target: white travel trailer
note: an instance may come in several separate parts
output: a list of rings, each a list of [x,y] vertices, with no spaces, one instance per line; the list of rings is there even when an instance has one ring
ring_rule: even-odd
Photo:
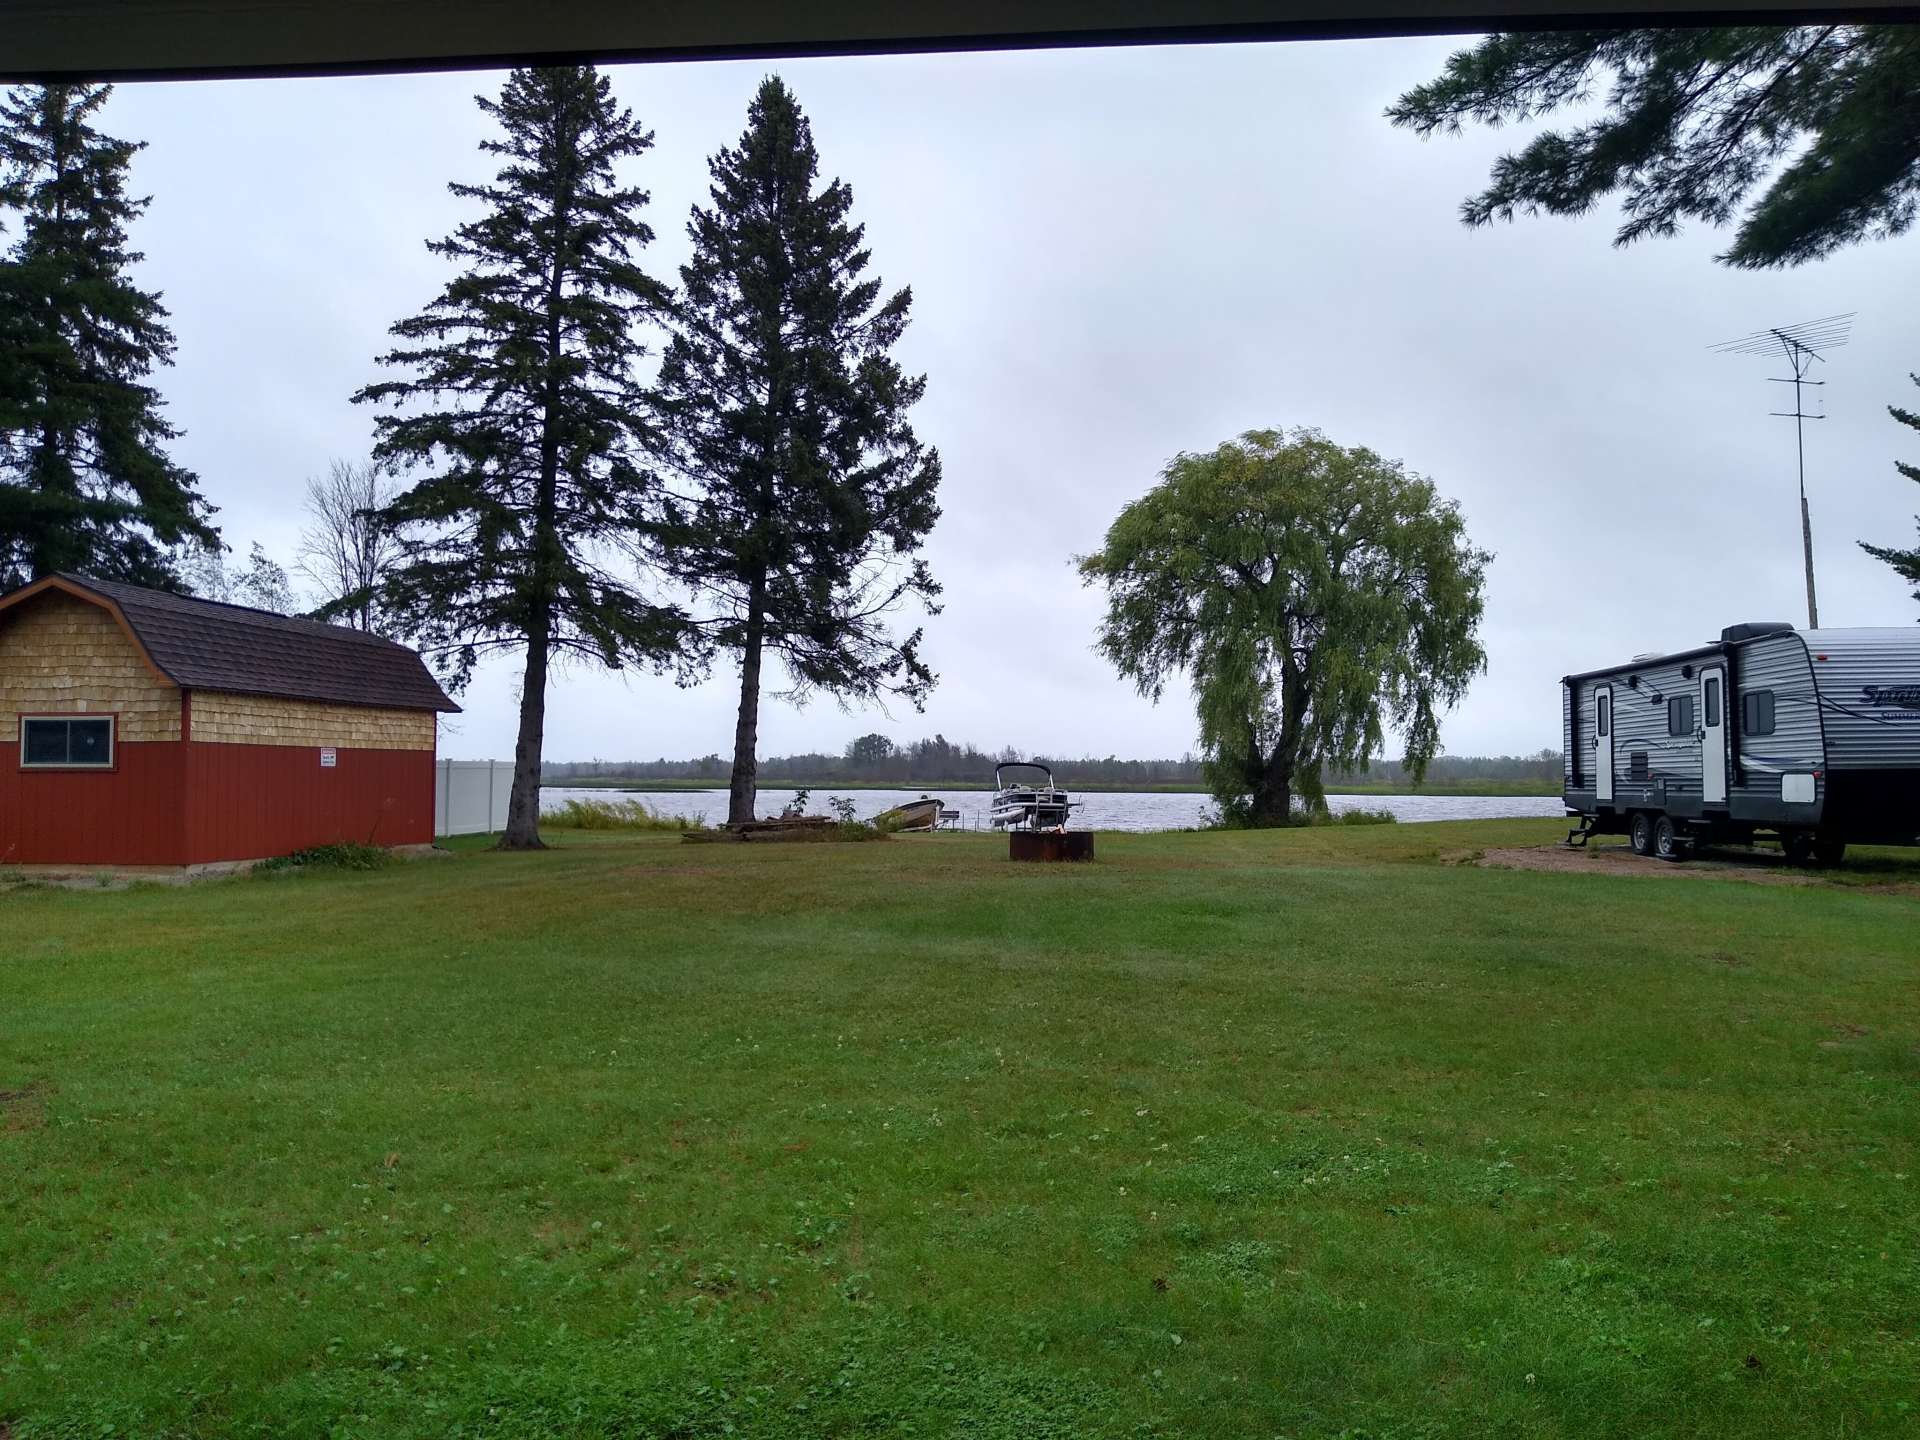
[[[1572,840],[1594,833],[1627,833],[1636,852],[1681,860],[1695,843],[1747,842],[1760,832],[1775,835],[1795,862],[1834,863],[1849,843],[1920,844],[1920,627],[1796,630],[1783,622],[1733,625],[1713,644],[1565,677],[1563,687],[1564,800],[1582,823]]]

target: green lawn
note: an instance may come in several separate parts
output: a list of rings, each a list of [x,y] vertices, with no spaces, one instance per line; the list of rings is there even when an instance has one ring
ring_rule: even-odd
[[[1920,1415],[1920,871],[1886,860],[1854,886],[1495,871],[1456,862],[1477,847],[1556,838],[1556,821],[1101,838],[1093,867],[1012,867],[991,837],[930,836],[851,846],[683,846],[667,838],[560,836],[558,850],[157,890],[0,893],[0,1435],[515,1436],[1912,1436]]]

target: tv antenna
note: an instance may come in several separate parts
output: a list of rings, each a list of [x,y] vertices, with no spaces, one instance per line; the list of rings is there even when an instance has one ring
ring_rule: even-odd
[[[1826,382],[1807,378],[1813,365],[1824,360],[1825,353],[1847,344],[1855,311],[1788,326],[1770,328],[1709,347],[1718,354],[1784,355],[1792,373],[1787,377],[1768,377],[1771,382],[1794,385],[1794,410],[1786,412],[1768,412],[1776,418],[1795,418],[1799,481],[1799,497],[1809,628],[1818,628],[1818,620],[1810,520],[1805,484],[1804,422],[1826,418],[1824,413],[1808,414],[1803,406],[1804,387],[1823,387]]]

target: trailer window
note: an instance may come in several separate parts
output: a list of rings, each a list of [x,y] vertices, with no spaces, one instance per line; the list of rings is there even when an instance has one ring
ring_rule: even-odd
[[[1668,734],[1675,736],[1692,735],[1694,728],[1694,713],[1693,698],[1689,696],[1676,696],[1668,700]]]
[[[77,718],[28,717],[21,720],[21,768],[110,768],[113,763],[113,721],[111,717]]]
[[[1600,738],[1607,738],[1610,733],[1610,721],[1611,697],[1610,692],[1603,692],[1597,698],[1597,733]]]
[[[1721,723],[1721,709],[1720,680],[1718,676],[1710,676],[1704,681],[1703,690],[1704,722],[1707,727],[1718,727]]]
[[[1765,736],[1775,733],[1775,695],[1771,690],[1760,690],[1747,693],[1742,700],[1742,729],[1748,736]]]

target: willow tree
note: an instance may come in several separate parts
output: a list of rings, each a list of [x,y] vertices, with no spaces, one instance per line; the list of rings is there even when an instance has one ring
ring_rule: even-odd
[[[1153,490],[1124,509],[1108,530],[1102,549],[1078,562],[1085,583],[1105,586],[1108,601],[1097,648],[1154,701],[1182,673],[1194,684],[1207,779],[1229,820],[1256,825],[1284,824],[1323,806],[1326,769],[1360,769],[1383,750],[1389,726],[1405,737],[1405,766],[1418,779],[1439,748],[1439,714],[1456,703],[1486,660],[1477,638],[1488,554],[1470,545],[1459,510],[1427,480],[1363,448],[1343,448],[1310,429],[1253,431],[1208,453],[1177,455]]]

